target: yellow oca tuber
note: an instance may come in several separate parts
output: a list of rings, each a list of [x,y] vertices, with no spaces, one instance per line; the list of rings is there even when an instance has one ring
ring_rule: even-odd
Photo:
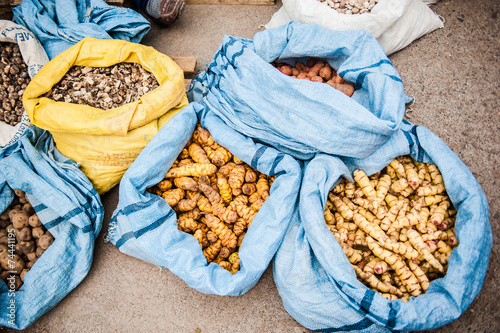
[[[360,169],[353,172],[354,184],[343,179],[329,192],[324,214],[326,226],[340,245],[351,264],[358,279],[368,287],[378,292],[390,301],[400,299],[406,302],[410,299],[426,292],[432,280],[443,277],[446,273],[449,258],[452,251],[459,244],[454,229],[456,212],[447,194],[443,178],[436,165],[418,162],[407,156],[400,156],[392,161],[381,171],[373,175],[368,175]]]
[[[209,131],[203,128],[198,123],[191,138],[161,182],[146,190],[161,197],[177,212],[177,224],[179,230],[192,234],[198,241],[208,263],[213,262],[233,274],[240,270],[240,259],[238,253],[244,237],[254,218],[269,196],[274,177],[270,177],[255,170],[214,141]],[[37,236],[42,237],[41,233],[37,232]]]

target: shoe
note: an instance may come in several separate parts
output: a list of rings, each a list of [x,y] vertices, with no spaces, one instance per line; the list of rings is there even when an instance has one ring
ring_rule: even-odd
[[[182,12],[184,8],[184,0],[161,0],[159,6],[160,17],[153,20],[155,23],[166,26],[170,25],[175,22]]]

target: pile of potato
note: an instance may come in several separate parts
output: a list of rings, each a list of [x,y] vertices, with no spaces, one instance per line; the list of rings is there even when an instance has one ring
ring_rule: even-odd
[[[296,62],[294,67],[285,63],[277,62],[270,63],[285,75],[300,79],[303,79],[315,82],[325,83],[342,92],[351,98],[355,90],[354,85],[343,80],[331,66],[327,61],[310,58],[305,62]]]
[[[0,42],[0,121],[13,126],[20,122],[24,110],[22,102],[22,97],[30,79],[27,66],[24,61],[20,52],[19,46],[15,43],[7,42]]]
[[[142,95],[158,87],[159,83],[154,76],[143,68],[140,64],[134,63],[120,63],[107,67],[73,66],[56,85],[54,85],[50,91],[42,96],[58,101],[85,105],[106,110],[139,100]]]
[[[199,242],[207,261],[215,263],[234,274],[240,269],[240,260],[238,254],[243,238],[253,219],[265,201],[269,197],[270,187],[274,178],[258,172],[233,155],[225,148],[216,143],[209,132],[198,124],[191,138],[161,182],[147,190],[162,197],[177,213],[177,222],[179,230],[192,234]]]
[[[27,198],[24,192],[20,190],[14,190],[15,194],[14,200],[10,205],[0,216],[0,278],[5,281],[11,290],[17,290],[22,286],[25,275],[53,242],[54,238],[44,227]]]
[[[417,162],[409,156],[401,156],[395,159],[380,172],[368,177],[361,169],[353,172],[354,184],[344,179],[329,192],[327,204],[324,215],[327,226],[341,246],[355,271],[359,280],[372,289],[379,292],[389,300],[401,299],[407,302],[411,296],[415,297],[426,292],[430,282],[445,275],[449,256],[458,243],[454,228],[456,212],[446,192],[442,177],[436,165]]]

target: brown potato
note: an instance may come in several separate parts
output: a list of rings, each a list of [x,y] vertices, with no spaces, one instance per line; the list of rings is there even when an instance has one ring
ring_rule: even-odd
[[[38,246],[45,250],[53,243],[54,239],[52,235],[47,231],[39,240]]]
[[[300,71],[302,71],[306,66],[305,64],[301,62],[297,62],[295,65],[295,69],[296,68]]]
[[[30,216],[29,215],[26,211],[22,210],[18,210],[16,214],[15,213],[11,219],[12,225],[13,223],[14,228],[19,229],[21,229],[28,226],[29,225],[28,221]]]
[[[283,74],[290,76],[292,72],[292,70],[290,66],[286,65],[282,66],[278,68]]]
[[[311,79],[316,76],[318,76],[318,71],[314,71],[312,68],[307,74],[307,77]]]
[[[38,239],[44,235],[45,234],[45,230],[44,227],[36,227],[32,229],[32,237]]]
[[[24,191],[17,189],[15,189],[13,190],[16,196],[21,198],[22,197],[26,196],[25,195]]]
[[[35,251],[35,242],[33,241],[23,241],[17,244],[22,253],[26,254],[31,253]]]
[[[29,203],[25,203],[22,207],[22,210],[26,211],[29,215],[31,215],[35,214],[35,211],[32,205],[28,202]]]
[[[10,219],[9,214],[10,210],[6,209],[8,210],[6,210],[0,214],[0,220],[5,221],[11,220]]]
[[[4,220],[0,219],[0,228],[3,228],[4,229],[11,223],[9,218],[8,217],[7,215],[7,220]]]
[[[320,76],[326,81],[330,80],[332,77],[332,71],[330,67],[326,66],[322,68],[321,69],[319,72],[319,76]]]
[[[32,229],[29,227],[25,227],[16,233],[16,238],[18,242],[28,241],[32,239]]]
[[[312,67],[316,64],[317,60],[313,58],[311,58],[306,61],[306,66],[308,67]]]
[[[14,215],[18,213],[21,209],[21,206],[15,206],[17,207],[13,207],[8,213],[9,219],[12,219]]]
[[[0,274],[0,279],[4,281],[6,284],[7,282],[7,278],[8,278],[12,275],[7,271],[2,271]]]
[[[36,261],[37,259],[36,252],[32,252],[30,253],[26,253],[26,255],[28,259],[28,261],[33,262],[31,261]]]
[[[20,273],[20,277],[23,282],[24,282],[24,277],[27,273],[29,270],[30,269],[26,268]]]
[[[34,228],[39,227],[43,225],[40,220],[36,214],[34,214],[29,217],[29,225]]]
[[[345,83],[344,79],[337,74],[335,77],[332,77],[332,81],[333,79],[335,83],[337,83],[341,84]]]
[[[12,235],[8,235],[10,236],[8,237],[15,236],[16,232],[17,232],[13,225],[11,224],[9,225],[4,229],[8,232],[7,233],[11,234]]]
[[[9,257],[10,256],[3,254],[5,255],[0,256],[0,263],[3,269],[10,272],[14,274],[20,274],[20,273],[25,267],[25,263],[19,255],[15,254],[13,256]]]
[[[336,83],[334,87],[336,89],[342,92],[348,96],[350,97],[353,95],[354,91],[355,90],[353,85],[348,83],[340,84]]]
[[[36,255],[38,258],[42,256],[42,255],[45,251],[45,249],[42,249],[44,248],[38,246],[36,249]]]

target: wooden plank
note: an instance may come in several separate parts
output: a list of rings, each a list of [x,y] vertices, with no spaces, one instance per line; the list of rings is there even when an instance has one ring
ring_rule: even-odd
[[[194,74],[196,66],[196,58],[189,56],[170,56],[171,59],[179,65],[184,72],[184,74]]]
[[[187,4],[209,4],[230,5],[275,5],[276,0],[185,0],[186,5]]]
[[[184,80],[186,92],[188,90],[191,83],[192,79],[186,79]]]

